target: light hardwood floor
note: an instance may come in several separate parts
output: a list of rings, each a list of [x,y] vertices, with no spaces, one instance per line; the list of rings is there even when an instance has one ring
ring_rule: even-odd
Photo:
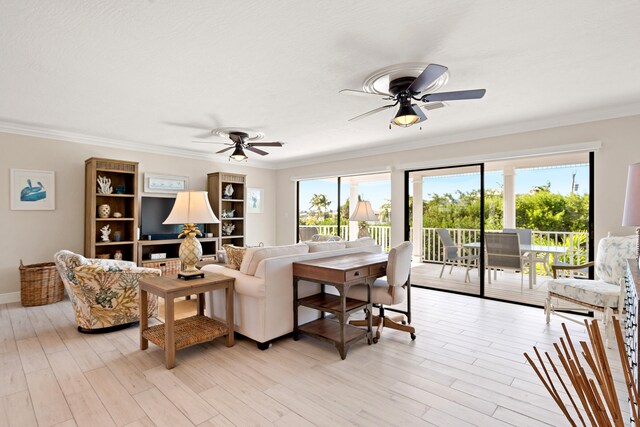
[[[223,426],[276,425],[281,426],[336,425],[512,426],[567,425],[565,419],[522,356],[535,345],[546,351],[561,334],[561,320],[555,317],[547,327],[542,310],[423,289],[413,289],[413,309],[418,338],[412,342],[406,333],[386,329],[379,343],[368,347],[364,341],[354,344],[343,362],[334,347],[308,337],[295,342],[290,338],[278,339],[268,351],[259,351],[253,342],[240,337],[233,348],[227,348],[222,340],[178,351],[176,368],[165,370],[162,351],[154,346],[140,352],[136,327],[108,334],[86,335],[77,332],[68,300],[48,306],[24,308],[17,304],[0,305],[0,426],[150,426]],[[585,339],[583,326],[567,323],[574,339]],[[617,379],[622,376],[616,359],[611,352]]]

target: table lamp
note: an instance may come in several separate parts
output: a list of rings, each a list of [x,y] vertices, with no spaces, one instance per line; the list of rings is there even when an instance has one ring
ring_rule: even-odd
[[[358,234],[358,238],[366,237],[370,237],[368,229],[367,221],[377,221],[377,217],[373,210],[369,201],[365,201],[359,200],[353,213],[349,219],[351,221],[360,221],[360,228]]]
[[[204,277],[204,273],[196,268],[196,264],[202,256],[202,247],[200,243],[196,238],[196,235],[201,236],[202,232],[198,229],[197,224],[206,224],[219,223],[218,219],[213,212],[209,203],[206,191],[188,191],[186,192],[178,192],[174,205],[169,215],[163,224],[183,224],[183,230],[178,237],[185,237],[179,248],[179,257],[182,264],[182,271],[178,274],[178,278],[186,280]]]
[[[640,256],[640,162],[629,166],[624,209],[622,225],[625,226],[635,226],[638,238],[637,247],[637,255]]]

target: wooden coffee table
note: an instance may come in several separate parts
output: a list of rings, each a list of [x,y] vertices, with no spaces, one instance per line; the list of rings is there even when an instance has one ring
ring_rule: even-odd
[[[213,340],[221,336],[227,336],[226,344],[228,348],[234,345],[234,320],[233,307],[234,279],[223,275],[206,272],[204,278],[185,281],[173,276],[151,277],[139,280],[140,308],[140,347],[143,351],[148,348],[148,340],[164,349],[166,369],[172,369],[175,365],[175,356],[176,350],[200,343]],[[225,288],[226,298],[226,323],[204,316],[204,293]],[[174,316],[174,298],[197,294],[198,302],[197,315],[175,321]],[[148,327],[148,292],[165,299],[165,324]]]

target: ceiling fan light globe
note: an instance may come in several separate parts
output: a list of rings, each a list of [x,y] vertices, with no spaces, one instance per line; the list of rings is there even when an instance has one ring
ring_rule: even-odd
[[[241,147],[236,147],[234,151],[230,156],[230,159],[232,159],[236,161],[242,161],[247,159],[248,158],[244,152]]]
[[[405,104],[400,106],[392,122],[395,125],[403,127],[407,127],[412,125],[419,121],[420,118],[415,112],[410,104]]]
[[[419,117],[415,115],[404,115],[402,116],[397,116],[393,119],[392,123],[398,126],[404,127],[408,127],[418,122],[419,121]]]

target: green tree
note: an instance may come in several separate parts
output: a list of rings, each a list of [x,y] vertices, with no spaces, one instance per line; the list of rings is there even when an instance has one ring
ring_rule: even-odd
[[[379,222],[382,224],[386,224],[390,223],[391,208],[391,204],[390,200],[386,199],[385,199],[384,203],[380,206],[379,218]]]
[[[317,214],[318,212],[318,217],[322,217],[322,221],[326,218],[326,214],[328,207],[331,203],[328,199],[326,195],[322,194],[315,194],[315,192],[310,201],[310,209],[316,208]]]

